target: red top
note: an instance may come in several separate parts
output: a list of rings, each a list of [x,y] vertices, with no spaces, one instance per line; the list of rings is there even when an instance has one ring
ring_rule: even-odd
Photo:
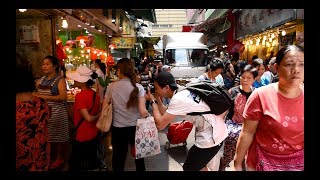
[[[80,113],[80,109],[86,109],[89,111],[92,105],[93,101],[93,95],[94,91],[91,89],[86,89],[88,90],[83,90],[75,96],[75,102],[73,107],[74,113],[74,125],[76,126],[82,117]],[[98,130],[96,127],[96,122],[98,121],[89,122],[85,120],[84,120],[77,130],[76,140],[80,142],[88,141],[93,139],[97,136]],[[92,109],[90,113],[91,115],[95,115],[99,112],[100,98],[97,92],[95,100],[95,104]]]
[[[259,121],[253,141],[248,151],[247,164],[249,167],[254,168],[257,162],[255,146],[257,142],[263,150],[273,154],[290,154],[302,149],[304,149],[304,93],[303,89],[298,97],[294,98],[287,98],[280,94],[275,88],[274,83],[259,88],[254,91],[248,99],[243,115],[245,119]]]

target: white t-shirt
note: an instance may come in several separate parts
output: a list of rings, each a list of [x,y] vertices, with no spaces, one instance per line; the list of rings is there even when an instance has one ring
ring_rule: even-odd
[[[220,85],[224,86],[224,82],[223,78],[221,74],[220,74],[216,76],[215,79],[216,80],[211,80],[211,82],[216,83]],[[204,74],[203,74],[197,78],[197,81],[209,80],[207,76]]]
[[[189,121],[194,124],[195,128],[195,145],[200,148],[207,148],[215,146],[221,143],[228,135],[227,131],[227,127],[225,123],[224,118],[225,113],[218,116],[213,114],[204,114],[200,116],[191,116],[185,114],[192,112],[199,112],[210,111],[210,107],[203,101],[198,99],[196,95],[187,90],[182,90],[174,95],[170,101],[170,103],[166,112],[170,114],[180,116],[184,116],[185,120]],[[199,103],[195,102],[194,99],[195,98]]]

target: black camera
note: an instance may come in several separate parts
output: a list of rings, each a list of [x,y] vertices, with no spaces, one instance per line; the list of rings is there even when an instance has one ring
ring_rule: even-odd
[[[151,93],[155,93],[155,88],[153,83],[149,83],[148,86],[150,90]]]

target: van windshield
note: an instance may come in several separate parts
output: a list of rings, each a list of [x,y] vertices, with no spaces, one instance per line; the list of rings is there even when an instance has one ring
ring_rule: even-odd
[[[176,66],[190,66],[194,67],[201,66],[206,66],[209,62],[208,55],[209,53],[207,49],[167,49],[165,55],[165,60],[166,64],[168,64]]]

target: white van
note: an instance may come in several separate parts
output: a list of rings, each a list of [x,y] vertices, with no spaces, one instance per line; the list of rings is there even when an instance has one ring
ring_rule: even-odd
[[[178,32],[176,33],[169,33],[163,36],[164,59],[165,64],[172,65],[171,72],[176,79],[189,81],[194,78],[198,77],[204,73],[207,65],[209,62],[208,56],[209,54],[209,50],[207,46],[207,37],[203,33],[197,32]]]

